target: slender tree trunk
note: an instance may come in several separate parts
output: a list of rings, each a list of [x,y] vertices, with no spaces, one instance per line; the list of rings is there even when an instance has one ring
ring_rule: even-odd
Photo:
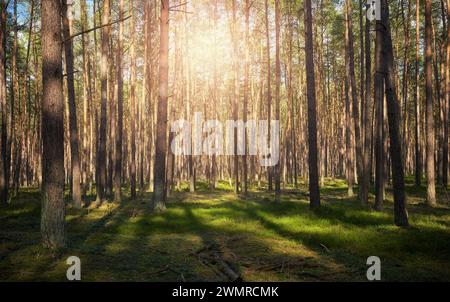
[[[109,45],[110,27],[106,25],[109,23],[110,15],[110,0],[103,0],[102,23],[101,48],[101,103],[100,114],[99,137],[97,155],[97,159],[98,179],[96,180],[97,188],[97,202],[103,202],[105,197],[106,177],[106,132],[107,114],[106,110],[108,94],[108,67]]]
[[[41,3],[41,12],[42,54],[43,66],[42,75],[43,91],[42,116],[43,150],[43,171],[41,225],[41,231],[44,246],[50,248],[60,248],[65,246],[65,214],[64,191],[64,124],[63,117],[64,107],[62,83],[62,62],[61,23],[61,5],[60,0],[49,0]]]
[[[403,68],[402,83],[403,112],[402,117],[402,127],[403,151],[402,158],[405,165],[406,165],[408,147],[408,135],[407,130],[409,117],[408,102],[408,95],[409,59],[410,37],[410,24],[411,6],[412,0],[406,0],[408,1],[406,18],[404,13],[403,2],[402,5],[402,20],[404,24],[405,39],[404,48]]]
[[[345,136],[346,154],[345,159],[347,183],[348,186],[347,195],[352,198],[354,194],[353,190],[354,180],[354,169],[353,146],[352,142],[354,134],[352,125],[351,120],[351,108],[350,87],[349,78],[347,73],[348,69],[347,67],[346,70],[345,81],[344,85],[345,105]],[[345,53],[345,61],[346,67],[348,66],[348,57]]]
[[[5,0],[0,0],[0,100],[1,122],[1,142],[0,146],[1,150],[0,157],[0,204],[7,204],[8,195],[7,166],[8,168],[7,159],[7,140],[8,136],[7,131],[7,100],[6,89],[5,66],[6,59],[5,52],[5,36],[7,35],[6,30],[6,5]]]
[[[169,0],[161,0],[160,32],[159,77],[159,95],[157,113],[157,123],[156,127],[157,133],[155,147],[154,176],[154,181],[153,206],[155,211],[159,212],[165,210],[165,173],[167,138],[167,111],[168,89],[168,73],[169,31]]]
[[[385,162],[384,145],[384,117],[383,119],[384,111],[384,84],[385,66],[383,62],[383,31],[383,24],[380,22],[376,22],[376,31],[375,54],[375,69],[376,71],[374,81],[374,94],[376,111],[375,134],[375,157],[376,162],[375,171],[375,208],[378,212],[383,210],[384,192],[384,166]]]
[[[82,164],[82,171],[83,195],[86,195],[89,180],[88,180],[90,172],[90,165],[89,158],[90,158],[88,145],[90,137],[89,133],[90,123],[90,108],[92,104],[92,91],[90,63],[90,57],[88,53],[89,47],[89,35],[83,35],[81,40],[82,44],[83,73],[83,112],[82,135],[82,151],[83,159],[81,160]],[[88,28],[87,9],[86,0],[82,0],[80,3],[81,19],[81,30],[84,31]]]
[[[312,19],[312,13],[311,0],[305,0],[304,7],[305,45],[306,66],[307,88],[308,110],[308,142],[309,150],[308,154],[309,176],[309,183],[310,205],[312,208],[316,208],[320,206],[320,198],[318,173],[317,150],[317,134],[316,101],[315,76],[314,67],[314,53],[313,42]]]
[[[136,197],[136,132],[136,67],[136,42],[134,33],[136,28],[135,21],[134,0],[130,0],[129,4],[129,8],[131,15],[131,28],[130,32],[131,36],[131,43],[130,47],[131,63],[130,98],[130,125],[131,143],[130,141],[131,149],[130,172],[130,184],[131,198],[133,201]]]
[[[18,68],[17,64],[18,52],[18,31],[17,8],[17,0],[13,0],[13,41],[11,59],[10,82],[11,82],[10,107],[10,129],[9,133],[7,157],[8,157],[6,161],[8,166],[7,169],[7,181],[8,187],[10,184],[10,175],[13,180],[13,188],[14,186],[14,180],[13,167],[10,167],[15,163],[17,163],[16,157],[17,157],[18,142],[17,135],[18,135],[16,127],[16,103],[19,103],[17,107],[20,109],[20,100],[18,80]]]
[[[63,30],[64,46],[66,70],[67,89],[68,93],[69,107],[70,151],[71,149],[72,195],[73,206],[78,209],[82,207],[81,194],[81,175],[79,149],[79,141],[75,95],[74,72],[73,42],[70,38],[72,33],[72,22],[67,16],[72,13],[72,5],[67,0],[63,0]]]
[[[432,15],[431,17],[432,9],[432,0],[425,0],[425,68],[425,77],[426,81],[425,85],[426,99],[426,155],[427,177],[427,201],[430,206],[436,206],[435,178],[435,134],[433,96],[432,69]]]
[[[275,0],[275,10],[276,44],[276,61],[275,65],[276,65],[275,69],[276,77],[275,95],[276,99],[275,116],[276,120],[280,122],[280,97],[281,73],[280,50],[280,0]],[[281,190],[280,169],[280,164],[281,160],[280,158],[274,168],[275,180],[275,200],[280,201]],[[278,132],[277,135],[281,135]]]
[[[239,85],[240,82],[239,77],[238,46],[237,25],[237,21],[236,19],[237,15],[236,0],[232,0],[232,33],[233,55],[233,71],[234,75],[233,82],[234,89],[233,94],[233,117],[234,121],[238,121],[238,114],[239,96],[240,92]],[[236,194],[239,193],[239,166],[238,143],[238,129],[234,127],[234,142],[233,171],[234,176],[235,180],[234,190]]]
[[[293,89],[293,69],[292,65],[293,41],[293,35],[291,15],[291,4],[289,4],[289,36],[288,41],[289,45],[288,62],[289,73],[288,77],[288,101],[290,104],[290,123],[291,121],[290,130],[290,137],[292,145],[292,161],[294,181],[294,187],[297,188],[298,186],[297,160],[297,154],[296,134],[295,129],[296,131],[295,114],[294,100]]]
[[[265,0],[265,16],[266,38],[266,57],[267,63],[266,61],[267,67],[267,119],[268,123],[267,142],[267,146],[271,146],[270,145],[271,136],[270,138],[271,129],[270,131],[271,125],[271,104],[272,100],[271,81],[271,70],[270,49],[271,49],[270,42],[269,14],[268,0]],[[272,170],[270,167],[267,169],[268,173],[268,188],[271,192],[273,188],[272,179]]]
[[[108,84],[108,101],[107,106],[109,106],[109,111],[107,111],[107,116],[109,127],[107,127],[106,151],[107,157],[107,171],[106,196],[111,197],[113,193],[114,178],[115,164],[115,147],[117,134],[116,131],[116,113],[117,107],[115,101],[117,97],[117,92],[118,90],[116,86],[117,82],[116,83],[117,78],[116,73],[117,70],[115,62],[114,50],[114,46],[118,44],[113,44],[113,37],[114,36],[110,35],[109,46],[109,51],[110,55],[108,58],[108,62],[109,70],[107,78]]]
[[[123,22],[119,22],[119,36],[117,48],[116,52],[117,56],[116,62],[117,70],[116,72],[117,76],[116,80],[117,82],[117,118],[116,139],[115,162],[114,185],[114,198],[116,202],[120,203],[122,200],[121,192],[122,176],[122,149],[123,127],[123,71],[122,64],[123,26]],[[120,0],[119,7],[119,19],[122,19],[124,15],[124,0]]]
[[[361,184],[362,158],[362,150],[360,129],[359,110],[358,102],[357,97],[357,93],[354,62],[355,62],[353,41],[354,41],[352,26],[352,7],[351,0],[346,0],[346,35],[345,39],[346,45],[346,54],[347,58],[346,71],[351,90],[352,105],[352,114],[354,126],[355,141],[354,142],[356,146],[356,154],[357,176],[358,184]],[[366,204],[367,200],[363,200],[360,195],[360,201],[362,204]]]
[[[415,71],[415,82],[416,86],[414,98],[415,124],[415,180],[415,185],[420,187],[421,183],[421,173],[422,169],[421,167],[420,132],[420,95],[420,77],[419,66],[420,56],[419,52],[420,38],[420,0],[416,0],[416,48]]]
[[[444,89],[445,97],[445,117],[446,119],[444,131],[444,137],[443,172],[443,183],[444,187],[448,187],[448,182],[449,150],[449,133],[450,111],[450,0],[447,0],[447,25],[446,42],[445,40],[446,45],[445,50],[446,48],[445,56],[446,54],[445,77],[445,91]]]
[[[245,55],[244,88],[244,99],[243,118],[245,125],[247,122],[249,91],[249,59],[250,46],[249,42],[249,34],[250,12],[250,0],[245,0]],[[248,149],[247,142],[248,138],[247,136],[247,132],[245,129],[244,137],[245,153],[243,157],[243,192],[246,196],[248,189],[248,165],[247,158],[248,160],[247,153]]]
[[[368,194],[371,174],[370,167],[371,154],[370,150],[371,144],[371,108],[370,104],[371,96],[371,50],[370,27],[370,20],[366,18],[365,29],[365,86],[364,109],[363,130],[364,128],[364,146],[363,163],[362,182],[360,186],[360,196],[362,204],[368,204]]]
[[[398,117],[400,111],[395,82],[394,60],[391,36],[389,17],[389,8],[387,0],[381,0],[382,21],[383,43],[384,54],[383,61],[386,65],[386,71],[385,78],[388,118],[390,141],[390,150],[393,184],[394,206],[394,218],[396,226],[408,226],[408,215],[406,207],[406,200],[404,180],[404,174],[402,156],[402,145]]]

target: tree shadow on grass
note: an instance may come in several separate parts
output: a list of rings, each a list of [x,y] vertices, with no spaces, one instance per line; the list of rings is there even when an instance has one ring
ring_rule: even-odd
[[[99,217],[94,212],[68,223],[69,247],[63,254],[54,256],[46,254],[34,263],[21,266],[32,273],[22,276],[15,273],[8,279],[33,280],[65,280],[65,259],[72,254],[81,257],[83,281],[226,281],[228,277],[216,272],[222,268],[214,263],[212,267],[199,263],[198,257],[218,257],[245,279],[250,276],[250,280],[279,280],[284,278],[298,280],[361,280],[365,275],[367,257],[373,253],[388,259],[387,278],[398,280],[408,279],[414,272],[413,268],[403,264],[412,259],[435,260],[446,264],[450,256],[449,249],[450,235],[448,231],[430,226],[407,229],[398,229],[392,226],[392,216],[386,213],[372,213],[354,203],[327,204],[318,211],[311,211],[306,202],[288,201],[286,196],[280,204],[265,200],[267,195],[260,192],[253,194],[243,202],[217,192],[213,194],[182,194],[169,203],[167,212],[160,214],[151,213],[146,202],[152,195],[145,195],[136,201],[127,201],[121,206]],[[431,273],[419,267],[422,279],[449,279],[448,274],[442,273],[443,268]],[[22,247],[27,254],[42,252],[35,245]],[[211,251],[194,254],[204,247],[211,247]],[[12,264],[16,257],[4,259]],[[38,223],[39,217],[33,215],[33,219]],[[304,248],[304,253],[294,252]],[[21,231],[30,230],[28,226]]]
[[[299,215],[314,216],[320,219],[325,219],[332,225],[336,223],[342,225],[343,237],[339,229],[327,228],[322,229],[295,227],[290,227],[278,222],[277,217],[282,218],[282,211],[276,211],[274,216],[272,208],[262,207],[248,207],[244,208],[232,205],[235,210],[245,212],[249,218],[256,219],[266,228],[287,239],[294,240],[300,244],[304,244],[313,250],[324,253],[324,248],[329,256],[339,263],[348,267],[349,261],[343,261],[343,256],[352,255],[353,260],[360,259],[360,263],[355,263],[357,268],[363,269],[365,265],[365,259],[372,254],[387,257],[392,265],[400,267],[399,270],[412,278],[416,272],[414,267],[406,269],[402,263],[405,257],[417,258],[426,257],[446,263],[450,254],[450,248],[448,244],[450,240],[450,233],[439,229],[424,227],[413,229],[396,229],[375,231],[377,230],[364,231],[369,227],[377,227],[388,223],[387,219],[382,217],[369,219],[364,218],[350,219],[343,215],[345,210],[325,207],[317,211],[311,211],[306,207]],[[443,268],[441,272],[432,273],[426,272],[431,279],[442,278],[449,279],[450,275]],[[392,274],[392,278],[397,278],[401,276]],[[354,265],[350,265],[349,270],[355,269]],[[345,250],[345,255],[340,252]],[[270,215],[274,218],[269,219]]]

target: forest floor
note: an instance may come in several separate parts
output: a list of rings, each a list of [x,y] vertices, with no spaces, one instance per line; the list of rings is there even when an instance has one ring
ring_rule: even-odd
[[[200,184],[198,192],[190,193],[184,188],[170,197],[165,214],[152,214],[149,209],[150,193],[144,193],[135,201],[126,201],[121,205],[107,203],[97,207],[91,206],[81,210],[67,209],[68,248],[53,253],[40,245],[40,198],[37,189],[25,189],[6,207],[0,208],[0,281],[66,281],[66,259],[73,254],[81,259],[82,281],[225,281],[237,278],[246,281],[366,281],[367,260],[369,256],[380,256],[382,280],[415,281],[450,281],[450,213],[448,193],[438,190],[440,207],[431,209],[424,205],[425,187],[416,188],[410,183],[407,187],[411,228],[399,228],[393,225],[392,198],[389,189],[383,213],[359,206],[356,197],[348,199],[345,181],[328,179],[321,190],[323,207],[316,211],[310,211],[304,183],[298,191],[285,189],[280,203],[272,202],[274,196],[264,191],[252,190],[246,199],[235,196],[227,184],[223,182],[214,192],[208,192],[206,184]]]

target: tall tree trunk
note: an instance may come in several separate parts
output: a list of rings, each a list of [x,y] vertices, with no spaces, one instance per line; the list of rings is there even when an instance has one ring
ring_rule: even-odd
[[[376,71],[374,81],[374,101],[376,109],[375,136],[375,158],[376,162],[375,171],[375,209],[380,212],[383,208],[384,194],[384,167],[385,163],[384,142],[384,74],[386,73],[385,66],[383,62],[383,25],[379,20],[376,24],[375,60],[375,69]]]
[[[445,91],[444,89],[445,97],[445,117],[446,119],[444,131],[444,141],[443,164],[443,183],[444,187],[448,187],[448,182],[449,150],[449,133],[450,111],[450,0],[447,0],[447,26],[445,54],[446,55],[445,76]]]
[[[371,154],[370,150],[371,144],[371,108],[370,104],[371,96],[371,53],[370,25],[370,20],[366,17],[365,30],[365,87],[363,123],[364,135],[363,167],[362,176],[362,182],[360,185],[360,199],[363,204],[368,204],[368,195],[371,171],[370,170],[370,166]]]
[[[390,150],[393,184],[394,206],[394,218],[396,226],[408,226],[408,214],[406,208],[406,200],[404,180],[404,174],[402,156],[402,145],[398,118],[399,116],[399,105],[395,83],[394,58],[392,45],[389,15],[389,8],[387,0],[381,0],[381,4],[382,18],[381,22],[382,26],[376,29],[382,29],[383,37],[383,45],[384,52],[383,61],[386,65],[386,71],[385,78],[387,105],[388,118],[390,141]]]
[[[91,113],[91,109],[93,102],[93,94],[91,74],[90,55],[89,56],[90,46],[89,35],[84,34],[81,41],[82,43],[83,75],[83,107],[82,152],[83,156],[82,165],[83,166],[82,170],[83,194],[86,194],[88,187],[91,183],[91,179],[90,175],[91,171],[90,166],[90,161],[91,151],[89,147],[91,137],[90,132],[90,127],[92,123]],[[86,0],[82,0],[80,3],[81,17],[81,30],[84,31],[88,29],[88,16]],[[95,72],[94,74],[94,83],[95,81]],[[95,7],[95,2],[93,6]],[[95,28],[95,21],[94,26]]]
[[[317,154],[317,134],[316,93],[315,82],[314,59],[313,37],[312,24],[312,13],[311,0],[305,0],[304,7],[305,44],[306,67],[307,89],[308,111],[308,145],[309,149],[308,154],[309,176],[309,183],[310,205],[312,208],[316,208],[320,206],[320,199]]]
[[[5,66],[6,59],[5,52],[5,38],[7,34],[6,31],[6,5],[5,0],[0,0],[0,70],[0,95],[1,127],[1,142],[0,146],[1,150],[0,157],[0,204],[7,204],[8,194],[8,185],[7,176],[8,172],[7,169],[8,165],[7,160],[7,140],[8,136],[7,131],[7,100],[6,89]]]
[[[74,71],[73,43],[71,38],[72,30],[72,21],[68,19],[69,14],[72,14],[72,4],[65,0],[63,2],[63,29],[64,47],[66,70],[67,75],[66,75],[69,106],[69,124],[71,157],[72,187],[72,200],[74,207],[78,209],[82,207],[81,194],[81,175],[79,149],[79,140],[77,118],[75,98]]]
[[[131,199],[135,200],[136,196],[136,132],[135,134],[136,128],[136,42],[134,33],[136,28],[135,23],[134,0],[130,0],[129,4],[129,8],[131,15],[131,43],[130,47],[131,63],[130,98],[130,125],[131,143],[130,141],[131,149],[130,172],[130,183]]]
[[[407,130],[409,118],[408,101],[408,95],[409,59],[410,37],[410,26],[411,6],[412,0],[408,0],[406,18],[405,15],[403,2],[402,5],[402,20],[404,24],[405,39],[404,48],[403,66],[402,83],[402,96],[403,100],[402,127],[403,151],[402,158],[405,165],[406,163],[409,139],[408,135]]]
[[[346,74],[350,86],[352,102],[352,114],[354,126],[355,141],[354,142],[356,146],[356,156],[357,174],[358,184],[361,184],[362,158],[362,150],[360,130],[359,109],[357,97],[357,93],[354,64],[355,60],[354,55],[354,40],[352,26],[352,7],[351,0],[346,0],[346,28],[345,32],[346,54]],[[362,200],[360,195],[360,201],[362,204],[366,204],[367,200]]]
[[[13,188],[14,186],[14,180],[13,167],[11,167],[15,162],[17,163],[16,159],[18,154],[17,152],[19,140],[17,138],[16,119],[15,115],[16,109],[16,103],[18,103],[18,108],[20,109],[20,94],[19,88],[17,58],[18,60],[18,33],[17,4],[17,0],[13,0],[13,41],[11,59],[10,81],[11,83],[10,106],[10,129],[9,133],[7,157],[8,157],[6,161],[8,165],[7,170],[7,182],[9,187],[10,181],[10,175],[13,180]]]
[[[353,188],[354,182],[354,168],[353,145],[352,143],[354,135],[352,123],[351,110],[350,84],[349,79],[348,72],[347,74],[348,68],[347,69],[349,59],[345,50],[344,54],[345,60],[345,81],[344,85],[345,107],[345,148],[346,152],[345,161],[347,184],[348,188],[347,191],[347,195],[352,198],[354,194]],[[344,38],[347,39],[347,33]]]
[[[250,43],[249,39],[250,11],[250,0],[245,0],[245,55],[244,88],[244,99],[243,118],[245,125],[247,122],[248,107],[249,91],[249,61]],[[247,135],[247,131],[245,129],[244,137],[245,153],[243,157],[243,192],[246,196],[248,189],[248,165],[247,161],[248,157],[247,154],[248,148],[247,143],[248,139]]]
[[[42,77],[43,87],[42,120],[43,146],[42,196],[41,229],[42,237],[44,246],[50,248],[60,248],[65,246],[65,214],[64,191],[64,124],[63,117],[64,107],[62,83],[62,62],[61,23],[61,5],[60,0],[41,1],[41,10],[42,56],[43,64]]]
[[[271,138],[270,136],[271,130],[270,131],[271,125],[271,104],[272,100],[271,81],[271,69],[270,50],[271,46],[270,45],[270,38],[269,17],[269,13],[268,0],[265,0],[265,16],[266,38],[266,57],[267,63],[266,61],[267,67],[267,118],[268,124],[267,141],[267,145],[270,146],[270,142]],[[272,170],[270,167],[267,169],[268,173],[268,188],[270,192],[273,189],[272,178]]]
[[[275,65],[276,81],[275,96],[276,100],[275,111],[275,117],[277,121],[280,121],[280,95],[281,73],[280,50],[280,0],[275,0],[275,16],[276,38],[276,61]],[[280,158],[274,168],[275,180],[275,200],[280,201],[281,190],[280,183],[280,164],[281,160]],[[278,132],[276,135],[280,135]],[[273,156],[273,154],[270,155]]]
[[[288,65],[289,72],[288,79],[288,101],[290,105],[290,123],[291,121],[290,130],[290,137],[292,146],[291,151],[292,149],[292,159],[294,182],[294,187],[297,188],[298,186],[297,163],[297,154],[296,134],[295,129],[296,131],[295,114],[294,100],[293,89],[293,68],[292,64],[293,48],[293,38],[294,40],[293,33],[291,15],[291,2],[289,5],[289,19],[288,23],[289,29],[289,33],[288,44],[289,42]]]
[[[421,164],[422,158],[421,160],[420,139],[420,83],[420,77],[419,66],[420,56],[419,52],[420,38],[420,0],[416,0],[416,46],[415,73],[415,82],[416,86],[414,98],[415,126],[415,182],[416,187],[421,185],[421,170],[422,172]]]
[[[427,178],[427,201],[430,206],[436,206],[435,177],[435,134],[433,96],[432,69],[432,25],[432,5],[431,0],[425,0],[425,68],[425,77],[426,81],[425,85],[426,101],[426,156]]]
[[[157,110],[157,116],[155,152],[154,171],[154,182],[153,205],[155,211],[159,212],[165,210],[165,175],[166,177],[165,169],[167,141],[167,111],[168,89],[168,74],[169,32],[169,0],[162,0],[161,3],[160,30],[160,41],[159,64],[159,96]]]
[[[240,92],[239,85],[240,82],[239,77],[238,47],[237,24],[236,16],[237,18],[236,0],[232,0],[232,33],[233,55],[233,74],[234,72],[233,85],[234,90],[233,93],[233,102],[232,106],[233,114],[233,120],[236,121],[238,120],[238,115],[239,93]],[[233,172],[235,180],[234,187],[235,194],[239,193],[239,166],[238,143],[238,129],[234,127],[234,145],[233,168]]]
[[[110,15],[110,0],[103,0],[102,22],[101,47],[101,100],[100,116],[99,135],[97,155],[97,161],[98,179],[96,180],[97,192],[97,202],[103,202],[105,197],[106,177],[106,132],[107,114],[106,110],[108,94],[108,67],[109,45],[110,27],[106,25],[109,23]]]
[[[116,202],[120,203],[122,199],[121,193],[122,175],[122,149],[123,127],[123,79],[122,56],[123,34],[123,22],[119,22],[119,36],[117,48],[116,52],[117,56],[116,62],[117,70],[116,72],[117,76],[116,80],[117,82],[117,119],[116,138],[115,162],[114,185],[114,198]],[[124,14],[124,0],[120,0],[119,7],[119,19],[122,19]]]
[[[365,33],[363,17],[363,0],[359,0],[359,14],[360,36],[360,96],[361,102],[360,100],[361,108],[361,128],[362,126],[361,135],[361,142],[365,147],[365,128],[364,123],[366,106],[365,108],[366,103],[364,90],[367,83],[365,79],[365,54],[368,52],[365,52],[365,46],[368,45],[363,43],[366,37]],[[364,154],[365,150],[363,148],[362,159],[362,182],[364,182]],[[363,200],[362,196],[360,195],[361,200]],[[361,190],[359,194],[363,193]],[[360,186],[361,189],[361,183]]]

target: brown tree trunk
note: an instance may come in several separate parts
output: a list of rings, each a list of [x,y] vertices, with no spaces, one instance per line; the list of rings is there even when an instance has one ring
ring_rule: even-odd
[[[243,116],[243,120],[246,125],[247,122],[248,107],[249,91],[249,59],[249,46],[250,48],[249,39],[249,34],[250,12],[250,0],[245,0],[245,65],[244,78],[245,76],[244,83],[244,97]],[[247,144],[248,137],[247,136],[247,131],[245,130],[244,138],[245,152],[243,159],[243,192],[246,196],[248,189],[248,175],[247,177],[248,172],[247,153],[248,149]]]
[[[404,180],[404,174],[402,156],[402,145],[398,118],[399,116],[399,105],[395,83],[394,59],[391,36],[389,16],[389,8],[387,0],[381,0],[381,4],[382,18],[381,22],[382,26],[377,28],[377,30],[382,29],[383,37],[383,45],[384,53],[383,60],[386,65],[386,71],[385,78],[387,105],[388,118],[390,141],[390,151],[392,172],[394,203],[394,218],[396,226],[408,226],[408,214],[406,208],[406,200]]]
[[[420,38],[420,0],[416,0],[416,44],[415,75],[415,81],[416,87],[414,97],[415,129],[414,128],[415,133],[415,185],[420,187],[421,183],[421,172],[422,170],[421,165],[420,134],[420,79],[419,66],[420,56],[419,52]]]
[[[315,76],[314,65],[313,31],[312,30],[312,13],[311,0],[305,0],[304,6],[305,46],[306,66],[307,88],[308,110],[308,143],[309,149],[308,154],[309,176],[309,183],[310,205],[312,208],[316,208],[320,206],[320,200],[317,154],[317,126]]]
[[[103,0],[102,24],[101,47],[101,100],[100,116],[99,135],[97,155],[97,161],[98,179],[96,180],[97,194],[97,202],[103,202],[105,197],[106,177],[106,132],[107,114],[106,110],[108,94],[108,67],[109,45],[110,27],[106,25],[109,23],[110,15],[110,0]]]
[[[294,188],[298,188],[297,162],[297,157],[296,132],[295,109],[294,105],[293,84],[293,66],[292,62],[293,50],[293,39],[292,12],[291,3],[289,3],[288,8],[289,11],[288,16],[288,30],[289,34],[288,41],[288,88],[287,86],[288,94],[289,113],[290,119],[290,134],[291,146],[292,168]]]
[[[370,20],[366,18],[365,29],[365,88],[363,124],[364,134],[363,168],[362,175],[362,182],[360,185],[360,199],[363,204],[368,204],[368,195],[371,171],[370,172],[371,151],[370,153],[371,141],[371,112],[371,108],[370,104],[371,96],[371,53]]]
[[[79,149],[79,139],[76,108],[75,97],[74,72],[73,42],[71,38],[72,30],[72,22],[67,16],[72,13],[72,6],[65,0],[63,2],[63,29],[64,47],[66,70],[67,75],[66,76],[69,105],[69,124],[71,157],[72,187],[72,200],[74,207],[78,209],[82,207],[81,194],[81,175]]]
[[[233,82],[233,102],[232,106],[233,116],[233,120],[236,121],[238,120],[239,93],[240,92],[239,85],[240,82],[239,77],[238,47],[237,24],[237,19],[236,21],[237,13],[236,0],[232,0],[232,33],[233,55],[233,71],[234,75]],[[240,186],[239,173],[239,166],[238,143],[238,129],[234,127],[234,152],[233,161],[234,187],[235,194],[239,193]]]
[[[269,17],[269,13],[268,0],[265,0],[265,16],[266,38],[266,57],[267,63],[266,61],[267,67],[267,119],[268,123],[267,142],[267,146],[270,146],[271,134],[271,104],[272,100],[271,81],[271,69],[270,50],[271,46],[270,45],[270,38]],[[267,170],[268,172],[268,188],[270,192],[273,189],[272,178],[272,170],[270,166]]]
[[[431,0],[425,0],[425,68],[425,77],[426,81],[425,85],[426,99],[426,158],[427,180],[427,201],[430,206],[436,206],[435,177],[435,134],[433,96],[432,69],[432,25],[432,5]]]
[[[10,117],[9,119],[10,127],[7,150],[7,158],[6,162],[8,166],[7,169],[7,179],[8,187],[10,184],[10,175],[12,179],[12,191],[14,194],[14,191],[16,180],[14,172],[17,172],[17,163],[19,162],[17,159],[20,140],[18,137],[21,133],[16,126],[16,112],[20,107],[19,75],[18,70],[18,28],[17,0],[13,0],[13,41],[11,59],[10,82],[11,91],[10,96]]]
[[[90,171],[91,173],[90,162],[91,151],[89,147],[91,137],[90,132],[90,127],[92,123],[91,119],[91,107],[93,103],[91,72],[89,51],[90,49],[89,35],[83,35],[81,40],[82,44],[83,72],[83,115],[82,153],[84,158],[82,160],[82,172],[83,194],[86,195],[87,190],[91,183]],[[87,30],[88,24],[88,16],[86,0],[82,0],[80,3],[81,17],[81,30],[83,31]],[[93,6],[95,7],[95,2]],[[94,26],[95,28],[95,21]]]
[[[122,56],[123,34],[123,22],[119,22],[119,35],[117,48],[116,52],[117,56],[116,63],[117,68],[116,72],[117,78],[116,77],[117,85],[117,119],[116,138],[115,162],[114,183],[114,201],[120,203],[122,200],[121,192],[122,178],[122,149],[123,127],[123,79]],[[119,7],[119,19],[122,19],[124,14],[124,0],[120,0]]]
[[[345,104],[345,146],[346,153],[345,160],[347,183],[348,186],[347,195],[352,198],[354,194],[353,190],[354,180],[354,167],[353,146],[352,142],[354,134],[352,125],[351,108],[350,87],[349,78],[346,73],[344,86]],[[347,65],[348,57],[346,54],[345,57],[346,67]]]
[[[275,117],[277,121],[280,121],[280,95],[281,73],[280,50],[280,0],[275,0],[275,16],[276,38],[276,60],[275,65],[276,65],[275,69],[276,77],[275,96],[276,100],[275,111]],[[280,202],[281,189],[280,170],[280,166],[281,158],[280,158],[274,168],[275,180],[275,200]],[[277,135],[281,135],[278,132]]]
[[[129,4],[129,8],[131,15],[131,43],[130,47],[131,63],[130,98],[130,128],[131,140],[130,144],[131,149],[130,172],[130,184],[131,198],[133,201],[136,197],[136,132],[136,67],[136,42],[134,33],[136,28],[135,23],[134,0],[130,0]]]
[[[42,77],[43,88],[42,119],[43,147],[42,196],[41,229],[42,237],[44,246],[50,248],[60,248],[65,246],[65,214],[64,191],[64,123],[63,119],[64,105],[62,83],[62,62],[61,23],[61,5],[60,0],[41,1],[41,10],[42,56],[43,64]]]
[[[449,133],[450,111],[450,0],[447,0],[447,26],[445,54],[446,55],[445,74],[445,91],[444,89],[445,97],[445,109],[444,113],[446,119],[444,131],[444,139],[443,162],[443,183],[444,187],[448,187],[448,182],[449,150]]]
[[[385,66],[383,62],[383,26],[381,22],[376,22],[376,31],[375,54],[375,69],[376,71],[374,81],[374,101],[376,109],[375,136],[375,158],[376,162],[375,171],[375,209],[380,212],[383,209],[384,193],[384,167],[385,163],[384,142],[384,117],[383,119],[384,111],[384,82]]]
[[[7,113],[7,100],[6,89],[5,66],[6,59],[5,52],[5,36],[7,35],[6,30],[6,4],[4,0],[0,0],[0,100],[1,122],[1,142],[0,146],[1,150],[0,157],[0,204],[6,204],[8,197],[8,185],[7,176],[8,172],[7,169],[8,165],[7,160]]]
[[[350,86],[352,102],[352,114],[354,126],[354,133],[355,135],[354,142],[356,146],[356,156],[357,174],[358,184],[361,184],[362,158],[362,150],[360,130],[359,109],[357,97],[357,91],[355,75],[355,71],[354,62],[355,62],[353,41],[354,41],[352,26],[352,5],[350,0],[346,0],[346,28],[345,32],[346,52],[346,74]],[[362,204],[366,204],[367,200],[362,200],[360,197],[360,201]]]
[[[165,171],[167,140],[167,111],[168,89],[168,73],[169,31],[169,0],[162,0],[161,3],[160,30],[160,41],[159,64],[159,96],[157,109],[156,140],[155,145],[154,180],[153,206],[155,211],[160,212],[165,210],[165,187],[164,189],[166,175]]]

